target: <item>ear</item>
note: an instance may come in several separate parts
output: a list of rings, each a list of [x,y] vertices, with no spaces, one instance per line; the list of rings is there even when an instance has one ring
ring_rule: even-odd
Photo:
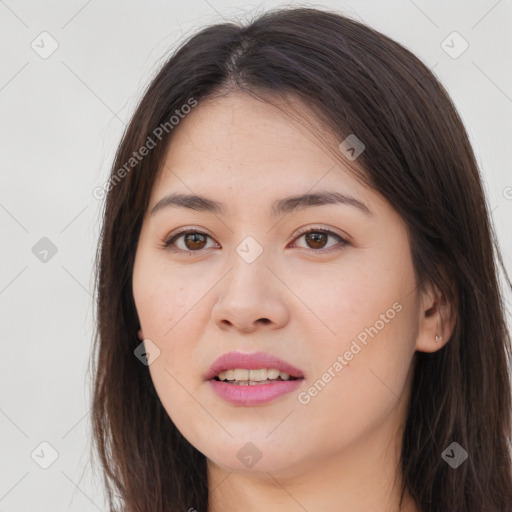
[[[419,320],[418,335],[416,345],[416,351],[433,353],[434,352],[445,346],[448,342],[453,333],[456,321],[456,313],[454,305],[448,302],[444,294],[434,285],[430,285],[421,295],[420,301]]]
[[[140,328],[138,331],[138,336],[141,341],[145,340],[144,339],[143,331]]]

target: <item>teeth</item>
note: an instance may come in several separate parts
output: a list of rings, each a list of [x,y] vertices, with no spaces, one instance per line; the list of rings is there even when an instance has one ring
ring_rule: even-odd
[[[284,372],[280,372],[278,369],[230,369],[225,371],[220,372],[218,376],[219,380],[224,381],[226,380],[231,381],[243,381],[242,386],[245,382],[248,384],[254,382],[260,382],[268,380],[274,380],[279,377],[283,380],[290,380],[290,375]]]
[[[249,376],[249,370],[245,369],[235,369],[234,372],[234,379],[237,380],[248,380]]]
[[[278,378],[280,374],[279,370],[275,369],[268,369],[267,372],[267,378],[270,379],[277,379],[277,376]],[[284,376],[284,373],[283,374]]]

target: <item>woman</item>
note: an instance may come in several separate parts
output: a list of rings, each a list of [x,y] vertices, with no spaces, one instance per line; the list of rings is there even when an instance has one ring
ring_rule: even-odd
[[[360,23],[328,11],[302,8],[270,11],[244,27],[224,23],[206,28],[188,40],[168,61],[148,87],[124,135],[111,172],[97,263],[98,318],[93,409],[94,438],[103,468],[112,511],[117,495],[125,512],[193,510],[215,512],[232,510],[420,512],[447,511],[512,511],[510,436],[511,397],[507,363],[510,347],[493,255],[494,239],[475,158],[461,121],[444,88],[419,60],[399,44]]]

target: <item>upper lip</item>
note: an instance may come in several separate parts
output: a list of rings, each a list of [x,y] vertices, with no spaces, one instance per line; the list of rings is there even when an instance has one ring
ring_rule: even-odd
[[[214,361],[205,377],[205,380],[210,380],[218,376],[220,372],[230,369],[277,369],[288,374],[293,377],[300,378],[304,377],[302,371],[283,360],[271,354],[262,352],[249,353],[245,353],[237,351],[232,351],[221,356]]]

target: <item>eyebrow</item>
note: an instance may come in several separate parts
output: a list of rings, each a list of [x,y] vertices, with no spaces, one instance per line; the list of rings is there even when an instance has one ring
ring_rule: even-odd
[[[272,204],[271,213],[274,217],[288,214],[292,212],[316,206],[320,206],[332,204],[340,204],[352,206],[357,208],[366,214],[372,215],[371,211],[365,204],[353,197],[338,192],[324,191],[320,191],[315,193],[308,193],[292,196],[277,200]],[[151,212],[152,216],[163,209],[170,207],[180,207],[202,212],[207,212],[222,215],[227,215],[227,209],[225,204],[199,195],[171,193],[160,200],[153,208]]]

